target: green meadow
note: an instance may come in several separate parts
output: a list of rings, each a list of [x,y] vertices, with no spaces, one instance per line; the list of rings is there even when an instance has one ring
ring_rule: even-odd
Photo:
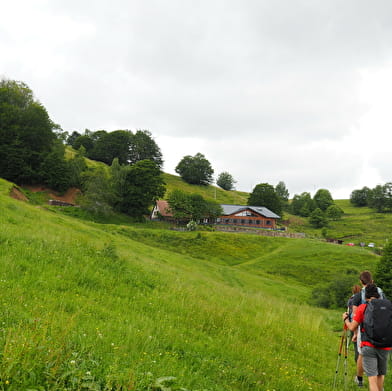
[[[167,391],[213,391],[244,390],[282,391],[303,390],[331,390],[335,375],[342,324],[340,310],[325,310],[308,305],[312,290],[317,284],[344,275],[352,275],[354,284],[360,269],[374,269],[379,257],[361,248],[328,244],[317,239],[289,239],[204,231],[176,232],[163,225],[130,223],[127,219],[95,222],[76,210],[16,200],[10,197],[11,183],[0,179],[0,390],[19,391],[79,390],[104,391],[124,390]],[[354,390],[354,358],[351,350],[348,359],[347,389]],[[344,375],[342,366],[337,373],[338,389],[343,390]],[[243,203],[244,194],[238,193],[238,203]],[[218,189],[216,199],[224,202]],[[388,378],[386,389],[392,385]]]
[[[326,231],[327,237],[338,239],[342,239],[346,243],[353,243],[358,246],[362,241],[364,244],[375,243],[375,247],[383,247],[386,241],[391,237],[392,229],[392,213],[378,213],[367,207],[356,207],[352,206],[349,200],[335,200],[335,202],[344,212],[342,219],[335,221],[329,221]],[[289,230],[306,233],[308,237],[322,238],[322,229],[312,228],[307,219],[287,214],[283,218],[290,220]]]
[[[249,194],[245,192],[237,191],[228,191],[224,190],[219,187],[210,185],[210,186],[191,185],[182,180],[181,177],[175,175],[164,173],[163,176],[166,183],[167,190],[165,197],[174,189],[179,189],[185,192],[190,193],[197,193],[203,196],[204,198],[214,200],[221,204],[247,205],[247,202]]]

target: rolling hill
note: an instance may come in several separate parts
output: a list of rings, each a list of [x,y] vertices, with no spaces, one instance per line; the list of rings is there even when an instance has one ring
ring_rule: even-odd
[[[323,310],[306,304],[317,282],[366,268],[373,270],[378,258],[373,254],[360,248],[333,245],[312,239],[267,238],[250,235],[213,232],[178,232],[150,224],[135,224],[124,220],[115,224],[103,221],[99,223],[65,213],[63,208],[46,206],[13,199],[9,195],[13,185],[0,179],[0,280],[2,295],[1,304],[0,387],[5,390],[187,390],[191,391],[244,390],[330,390],[334,374],[341,326],[340,311]],[[349,376],[355,369],[349,365]]]

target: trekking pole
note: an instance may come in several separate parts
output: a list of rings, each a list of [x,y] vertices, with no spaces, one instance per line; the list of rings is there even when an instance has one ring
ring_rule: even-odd
[[[343,347],[344,344],[346,344],[346,338],[347,340],[346,331],[347,330],[346,325],[344,325],[343,330],[341,337],[339,346],[337,362],[336,367],[334,380],[333,384],[333,388],[335,391],[336,387],[336,383],[339,370],[340,363]]]
[[[346,390],[347,386],[347,365],[348,349],[349,345],[348,330],[348,329],[345,323],[344,326],[345,341],[344,360],[344,390]]]

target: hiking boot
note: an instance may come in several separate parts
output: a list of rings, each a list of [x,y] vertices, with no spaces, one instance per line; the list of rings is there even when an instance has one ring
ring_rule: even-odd
[[[354,381],[358,386],[359,387],[363,387],[363,381],[362,379],[358,379],[357,375],[356,377],[355,375]]]

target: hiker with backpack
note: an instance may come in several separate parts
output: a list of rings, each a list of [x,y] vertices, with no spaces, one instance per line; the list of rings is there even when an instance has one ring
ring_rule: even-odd
[[[374,283],[371,272],[366,270],[360,273],[359,279],[362,285],[362,289],[359,292],[355,294],[351,302],[352,306],[353,315],[355,315],[357,308],[362,304],[366,304],[365,295],[365,289],[367,285]],[[353,342],[356,342],[357,352],[356,351],[357,359],[357,373],[354,379],[355,383],[360,387],[364,386],[363,385],[363,374],[364,372],[362,362],[361,334],[359,330],[355,330],[352,338]],[[381,298],[384,299],[386,298],[382,290],[378,287],[377,289]]]
[[[383,391],[384,378],[387,371],[387,359],[392,346],[392,304],[389,300],[380,298],[380,294],[376,285],[371,283],[366,285],[365,290],[365,297],[366,303],[359,305],[351,322],[346,311],[342,316],[345,324],[349,330],[354,331],[360,327],[363,368],[368,378],[370,391]]]

